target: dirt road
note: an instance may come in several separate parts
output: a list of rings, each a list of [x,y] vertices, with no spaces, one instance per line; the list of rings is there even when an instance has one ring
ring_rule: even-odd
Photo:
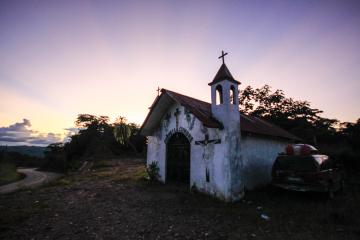
[[[81,174],[70,174],[48,186],[28,191],[20,191],[13,194],[0,195],[0,239],[14,240],[43,239],[73,240],[144,239],[148,240],[157,239],[175,239],[233,240],[237,239],[260,240],[276,239],[277,240],[299,239],[316,240],[360,240],[360,210],[359,206],[360,192],[355,189],[347,191],[330,200],[325,195],[296,193],[272,189],[265,189],[247,192],[243,201],[236,203],[225,203],[199,193],[190,193],[187,186],[155,183],[151,183],[141,179],[144,168],[142,163],[120,161],[114,166],[94,168]]]
[[[0,187],[0,194],[13,192],[21,188],[27,187],[31,188],[32,187],[36,187],[48,182],[60,176],[60,174],[49,172],[44,172],[36,171],[35,168],[24,168],[16,170],[20,173],[24,173],[26,177],[23,179],[19,181],[9,184]]]

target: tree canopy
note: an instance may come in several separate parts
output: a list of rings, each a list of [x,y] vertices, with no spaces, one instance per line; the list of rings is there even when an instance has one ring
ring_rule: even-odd
[[[118,117],[114,123],[110,123],[110,120],[108,116],[97,116],[89,114],[79,114],[75,121],[75,126],[80,130],[77,134],[70,136],[69,141],[64,144],[62,143],[58,143],[50,144],[46,149],[45,153],[48,160],[52,162],[52,164],[48,164],[48,166],[54,165],[61,170],[67,169],[73,165],[79,159],[83,157],[106,156],[111,156],[120,154],[126,152],[133,151],[135,148],[129,139],[134,136],[135,136],[138,131],[139,127],[136,123],[128,123],[125,117]],[[141,144],[146,141],[144,139],[138,143]]]
[[[114,123],[113,125],[114,127],[114,135],[117,141],[121,144],[127,146],[128,144],[128,139],[133,136],[137,134],[140,127],[137,124],[133,123],[127,123],[127,121],[125,117],[118,117]]]
[[[239,102],[240,104],[240,111],[243,113],[262,118],[279,126],[287,130],[309,142],[314,142],[316,138],[325,135],[333,134],[335,132],[335,128],[339,121],[335,119],[329,119],[321,116],[322,110],[310,107],[310,102],[295,100],[289,97],[286,97],[283,91],[281,90],[272,91],[270,85],[264,85],[263,87],[254,89],[250,85],[240,92]]]

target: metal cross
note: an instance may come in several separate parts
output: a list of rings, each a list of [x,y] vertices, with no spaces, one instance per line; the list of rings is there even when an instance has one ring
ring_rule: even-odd
[[[176,118],[176,129],[178,129],[179,123],[179,116],[181,112],[180,112],[178,108],[177,108],[175,112],[174,111],[174,115]]]
[[[222,54],[219,58],[218,56],[219,59],[222,58],[223,65],[224,64],[224,60],[225,56],[229,53],[224,53],[224,51],[222,51]]]
[[[162,90],[158,87],[156,91],[157,91],[158,95],[159,97],[160,95],[160,91]]]
[[[219,144],[221,143],[221,139],[217,139],[209,140],[209,135],[207,134],[205,134],[205,139],[200,141],[195,141],[195,145],[200,145],[205,146],[209,144],[210,143]]]

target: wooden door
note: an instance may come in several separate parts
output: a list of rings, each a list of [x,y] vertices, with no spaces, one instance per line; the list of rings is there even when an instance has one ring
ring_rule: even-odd
[[[187,138],[181,133],[175,133],[169,140],[167,144],[167,168],[166,181],[173,182],[179,182],[190,183],[190,144]]]

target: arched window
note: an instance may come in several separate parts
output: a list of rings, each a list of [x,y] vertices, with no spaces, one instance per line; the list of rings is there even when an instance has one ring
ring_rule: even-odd
[[[216,105],[223,104],[223,100],[222,87],[223,86],[219,85],[216,87]]]
[[[230,99],[229,97],[230,101],[230,104],[235,104],[236,102],[236,93],[234,85],[233,84],[230,88]]]

